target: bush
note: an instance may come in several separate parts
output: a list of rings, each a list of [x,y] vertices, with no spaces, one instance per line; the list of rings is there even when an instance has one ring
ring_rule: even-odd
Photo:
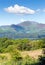
[[[18,61],[22,59],[22,58],[19,51],[17,50],[13,50],[15,51],[11,52],[12,59],[15,61]]]
[[[28,43],[20,43],[17,48],[17,49],[22,50],[28,50],[28,52],[31,48],[31,45]]]

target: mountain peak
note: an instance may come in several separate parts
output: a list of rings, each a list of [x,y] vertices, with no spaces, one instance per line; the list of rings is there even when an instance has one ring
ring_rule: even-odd
[[[13,38],[45,38],[45,24],[38,23],[33,21],[25,21],[21,23],[16,25],[14,24],[7,26],[0,26],[0,37],[4,37]]]
[[[25,21],[17,25],[24,26],[30,26],[32,24],[39,24],[39,23],[32,21]]]

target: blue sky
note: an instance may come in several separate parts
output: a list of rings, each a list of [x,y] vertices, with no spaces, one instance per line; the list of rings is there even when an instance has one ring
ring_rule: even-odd
[[[21,22],[29,20],[27,21],[35,21],[41,23],[45,23],[45,0],[0,0],[0,25],[4,25],[17,24]]]

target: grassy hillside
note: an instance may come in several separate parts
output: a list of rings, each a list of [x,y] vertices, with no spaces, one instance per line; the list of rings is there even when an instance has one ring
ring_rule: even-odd
[[[12,39],[4,38],[0,38],[0,65],[41,65],[42,62],[43,64],[44,65],[45,59],[44,61],[45,55],[45,49],[42,48],[45,48],[45,39],[36,40],[22,39]],[[43,52],[42,53],[42,51],[43,51]]]

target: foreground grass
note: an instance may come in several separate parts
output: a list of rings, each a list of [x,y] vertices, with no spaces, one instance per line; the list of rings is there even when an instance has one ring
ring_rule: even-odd
[[[40,60],[38,60],[39,56],[44,55],[42,53],[42,49],[45,48],[45,39],[39,40],[34,40],[24,39],[20,39],[14,40],[5,38],[1,38],[0,41],[0,65],[40,65],[38,64]],[[42,63],[42,58],[44,61],[45,56],[44,58],[41,57],[41,61]],[[44,51],[45,51],[45,50],[44,49]],[[43,62],[43,64],[44,64],[44,63]]]
[[[45,61],[44,59],[45,57],[41,58],[43,57],[41,57],[40,61],[41,60],[40,62],[39,60],[39,56],[41,56],[43,56],[42,49],[36,49],[38,50],[26,51],[20,51],[20,55],[18,55],[17,51],[16,53],[17,49],[16,51],[12,53],[13,54],[13,59],[11,54],[11,53],[1,53],[0,56],[0,65],[41,65],[40,63],[43,63],[42,65],[45,65],[43,64],[45,63],[41,61],[43,60]]]
[[[36,49],[38,50],[26,51],[21,52],[21,54],[24,58],[27,54],[28,55],[33,58],[38,59],[39,56],[42,55],[42,49]]]
[[[38,56],[42,55],[42,49],[37,49],[37,50],[25,51],[21,51],[20,53],[22,57],[24,57],[28,55],[29,56],[36,59],[37,57],[38,59]],[[4,56],[7,57],[8,60],[12,58],[11,57],[10,53],[0,53],[0,56]]]

